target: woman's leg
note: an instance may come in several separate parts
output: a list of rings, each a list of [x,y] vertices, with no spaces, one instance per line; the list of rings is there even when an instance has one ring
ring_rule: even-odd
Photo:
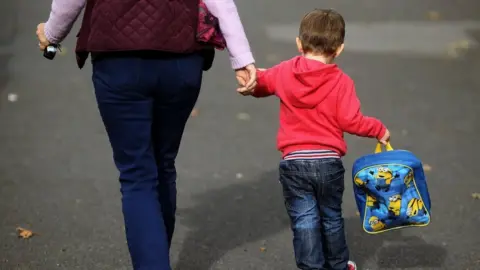
[[[203,58],[198,54],[193,54],[176,58],[166,59],[158,65],[156,72],[159,72],[159,85],[157,90],[154,95],[152,137],[158,171],[158,187],[159,199],[166,228],[169,245],[171,244],[175,223],[176,197],[177,193],[176,186],[176,173],[175,162],[186,123],[197,100],[202,82],[202,72]]]
[[[152,131],[154,99],[153,92],[156,75],[152,73],[145,73],[145,70],[154,70],[156,62],[138,58],[105,58],[96,60],[93,64],[93,79],[98,106],[113,150],[114,161],[120,173],[120,178],[122,197],[122,206],[125,222],[126,235],[134,269],[139,270],[170,270],[169,253],[169,242],[162,214],[162,207],[159,201],[157,174],[157,168],[152,145]]]

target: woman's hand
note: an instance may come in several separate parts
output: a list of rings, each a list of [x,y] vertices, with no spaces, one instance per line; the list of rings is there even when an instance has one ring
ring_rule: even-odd
[[[240,94],[245,95],[249,95],[252,93],[256,86],[256,81],[257,77],[256,72],[256,68],[254,64],[250,64],[242,68],[235,70],[237,80],[240,87],[237,90]]]
[[[51,44],[50,43],[47,39],[45,35],[44,26],[45,28],[45,23],[40,23],[37,27],[37,29],[36,34],[39,41],[38,45],[40,50],[43,51],[44,51],[47,46]]]

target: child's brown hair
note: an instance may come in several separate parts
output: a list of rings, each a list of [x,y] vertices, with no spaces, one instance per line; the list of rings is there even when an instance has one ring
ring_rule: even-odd
[[[304,53],[308,53],[321,54],[327,56],[333,56],[339,47],[344,43],[345,33],[345,22],[342,16],[334,10],[328,9],[315,9],[304,16],[300,24],[299,37]]]

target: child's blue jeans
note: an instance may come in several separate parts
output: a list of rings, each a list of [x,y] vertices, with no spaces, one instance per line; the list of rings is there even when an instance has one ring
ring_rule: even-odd
[[[344,221],[342,215],[342,198],[344,190],[344,168],[340,158],[327,158],[326,159],[284,160],[280,163],[280,181],[283,187],[283,191],[287,212],[291,220],[291,226],[294,236],[293,243],[297,265],[299,269],[308,270],[318,270],[322,269],[337,270],[346,270],[349,258],[349,253],[346,242],[344,228]]]

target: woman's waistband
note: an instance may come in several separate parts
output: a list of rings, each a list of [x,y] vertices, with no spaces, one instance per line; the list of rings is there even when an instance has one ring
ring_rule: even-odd
[[[147,58],[151,59],[152,58],[165,59],[172,58],[187,57],[193,54],[197,54],[203,51],[196,51],[188,53],[176,53],[163,51],[147,50],[137,50],[135,51],[121,51],[99,52],[91,52],[92,60],[107,58],[114,58],[121,57]]]

